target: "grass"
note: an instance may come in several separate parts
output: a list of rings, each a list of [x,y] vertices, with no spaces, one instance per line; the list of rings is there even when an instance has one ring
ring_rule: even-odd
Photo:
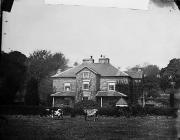
[[[76,140],[122,140],[130,139],[137,140],[154,140],[158,139],[167,140],[172,140],[176,139],[176,122],[174,118],[168,118],[163,116],[155,117],[151,116],[141,117],[132,117],[128,118],[122,117],[99,117],[98,121],[96,122],[93,121],[92,118],[89,118],[89,121],[85,121],[83,116],[78,116],[74,118],[70,118],[69,116],[65,116],[63,120],[53,119],[49,117],[31,116],[25,116],[17,115],[19,116],[12,115],[14,116],[7,116],[8,120],[8,125],[1,126],[0,130],[2,139],[23,140],[25,139],[28,140]]]

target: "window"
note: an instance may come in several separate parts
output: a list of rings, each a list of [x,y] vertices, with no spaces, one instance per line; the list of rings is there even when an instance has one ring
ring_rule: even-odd
[[[115,83],[108,83],[108,90],[111,91],[115,91]]]
[[[83,84],[83,90],[89,90],[89,81],[84,81]]]
[[[89,71],[85,71],[84,73],[83,71],[83,78],[89,78]]]
[[[70,83],[65,83],[64,86],[64,90],[66,91],[70,91],[71,90]]]

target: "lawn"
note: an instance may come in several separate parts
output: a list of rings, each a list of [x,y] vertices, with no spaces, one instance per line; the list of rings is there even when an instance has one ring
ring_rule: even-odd
[[[154,140],[158,139],[167,140],[172,140],[176,139],[176,122],[174,118],[169,118],[162,116],[156,117],[152,116],[140,117],[132,117],[128,118],[122,117],[99,117],[98,121],[94,122],[91,118],[86,122],[82,116],[78,116],[74,118],[70,118],[69,116],[65,116],[63,120],[53,119],[49,117],[31,116],[25,116],[17,115],[19,116],[12,115],[14,116],[7,116],[8,120],[8,124],[0,127],[1,133],[1,137],[6,140],[8,139],[17,140],[33,140],[31,139],[39,140],[43,139],[44,140],[76,140],[115,140],[120,139],[124,140],[128,139],[139,140]]]

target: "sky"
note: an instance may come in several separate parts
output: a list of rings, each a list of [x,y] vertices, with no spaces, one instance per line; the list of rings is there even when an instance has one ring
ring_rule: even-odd
[[[111,64],[124,70],[128,67],[131,67],[139,64],[142,65],[146,63],[157,65],[161,68],[166,67],[170,60],[174,58],[180,58],[180,12],[176,6],[159,6],[149,1],[148,10],[138,10],[123,8],[114,8],[95,6],[97,7],[87,6],[57,5],[45,4],[45,0],[15,0],[12,9],[11,13],[5,12],[3,14],[3,27],[2,50],[8,52],[12,50],[16,50],[22,52],[27,56],[31,53],[36,50],[44,49],[49,50],[53,53],[58,52],[62,52],[69,60],[69,65],[72,65],[76,61],[81,64],[83,58],[88,58],[92,55],[96,63],[101,54],[109,58]]]

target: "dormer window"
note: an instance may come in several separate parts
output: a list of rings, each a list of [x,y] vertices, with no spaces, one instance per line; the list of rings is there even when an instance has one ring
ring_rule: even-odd
[[[84,71],[83,73],[83,77],[84,79],[89,78],[89,71]]]
[[[111,91],[115,91],[115,82],[109,82],[108,85],[108,90]]]
[[[71,89],[70,83],[64,83],[64,91],[70,91]]]

